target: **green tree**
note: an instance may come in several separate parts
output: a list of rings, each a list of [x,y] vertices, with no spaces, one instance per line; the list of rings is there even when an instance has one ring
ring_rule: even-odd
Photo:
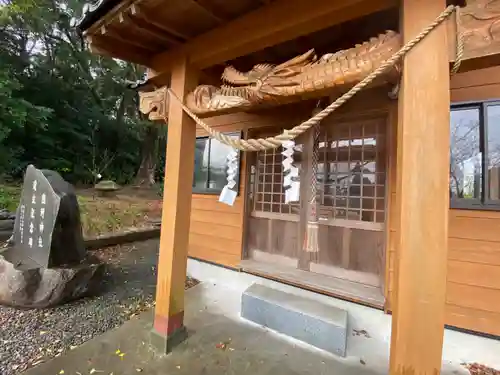
[[[0,165],[0,175],[20,177],[26,165],[32,163],[40,167],[57,170],[73,183],[92,183],[98,174],[114,179],[121,183],[137,182],[145,169],[145,165],[155,170],[158,146],[162,132],[139,114],[137,93],[126,88],[127,83],[142,78],[144,74],[143,68],[123,61],[92,55],[70,25],[70,19],[79,13],[84,2],[79,0],[20,0],[12,1],[0,0],[0,86],[2,102],[0,106],[0,145],[11,161]]]

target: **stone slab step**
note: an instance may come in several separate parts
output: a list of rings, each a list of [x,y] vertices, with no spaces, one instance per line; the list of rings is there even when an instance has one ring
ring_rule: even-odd
[[[347,327],[348,315],[347,311],[317,301],[276,290],[259,284],[253,284],[243,293],[242,300],[241,316],[246,319],[334,354],[345,357],[347,342]]]

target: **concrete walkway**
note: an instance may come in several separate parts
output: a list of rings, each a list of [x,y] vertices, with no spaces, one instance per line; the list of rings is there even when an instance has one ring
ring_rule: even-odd
[[[99,374],[128,375],[142,373],[150,375],[169,374],[189,375],[204,374],[210,375],[228,374],[243,375],[247,374],[278,375],[309,374],[361,375],[370,374],[387,374],[388,370],[390,332],[390,317],[382,312],[346,302],[307,292],[281,284],[190,260],[187,272],[203,282],[186,292],[186,323],[191,337],[167,356],[159,356],[149,349],[148,344],[152,313],[148,312],[116,329],[88,342],[77,348],[26,372],[26,375],[54,375],[58,374],[73,375]],[[249,323],[238,317],[242,291],[253,282],[257,282],[348,308],[350,316],[347,358],[342,359]],[[478,362],[500,368],[500,342],[447,330],[445,340],[443,374],[468,374],[459,362]]]

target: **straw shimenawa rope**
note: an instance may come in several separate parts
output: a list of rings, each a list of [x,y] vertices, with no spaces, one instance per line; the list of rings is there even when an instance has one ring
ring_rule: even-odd
[[[215,130],[210,127],[188,108],[178,96],[169,88],[168,92],[171,98],[173,98],[181,104],[184,111],[213,138],[235,149],[243,151],[260,151],[278,148],[286,141],[292,140],[305,132],[328,116],[367,86],[385,71],[393,66],[432,31],[451,15],[459,8],[455,6],[449,6],[430,24],[425,28],[414,38],[408,42],[395,54],[353,87],[320,112],[313,116],[308,120],[274,137],[255,139],[234,139]],[[455,64],[452,69],[452,73],[458,71],[463,54],[463,44],[462,35],[458,29],[459,21],[458,13],[456,17],[457,27],[457,53]]]
[[[454,74],[458,73],[463,58],[465,46],[464,45],[464,36],[461,28],[460,7],[454,7],[455,11],[456,38],[456,54],[454,64],[451,70],[451,73]]]

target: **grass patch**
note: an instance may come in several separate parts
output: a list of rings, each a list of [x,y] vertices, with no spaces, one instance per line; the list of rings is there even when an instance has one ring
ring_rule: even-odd
[[[15,212],[17,208],[21,194],[21,187],[19,186],[4,185],[0,185],[0,209],[6,209],[12,212]]]
[[[143,228],[151,226],[150,219],[160,217],[161,215],[161,206],[158,202],[144,199],[122,198],[113,199],[105,198],[83,196],[79,196],[78,199],[80,207],[84,236],[88,237],[111,233],[119,232],[125,229],[134,228]]]

